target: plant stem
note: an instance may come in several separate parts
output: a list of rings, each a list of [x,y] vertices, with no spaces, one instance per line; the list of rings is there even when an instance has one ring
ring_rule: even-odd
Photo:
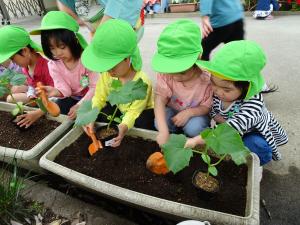
[[[226,154],[225,154],[215,163],[210,165],[212,166],[215,166],[219,164],[226,156]]]
[[[13,101],[19,109],[19,110],[22,115],[23,111],[22,107],[18,104],[13,95],[11,91],[12,90],[9,90],[9,94],[11,97]]]
[[[118,108],[117,104],[114,112],[111,118],[110,119],[109,123],[108,124],[107,129],[109,129],[112,122],[117,112]]]

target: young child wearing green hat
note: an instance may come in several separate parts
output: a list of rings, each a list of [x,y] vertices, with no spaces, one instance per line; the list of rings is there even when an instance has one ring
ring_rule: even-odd
[[[39,52],[43,52],[42,51],[41,47],[30,39],[29,33],[22,27],[10,25],[0,28],[0,64],[10,60],[22,68],[22,72],[26,75],[27,79],[27,85],[12,87],[13,97],[15,101],[19,101],[24,103],[28,103],[32,99],[36,98],[36,94],[34,89],[36,86],[37,82],[41,82],[46,85],[53,86],[53,81],[49,74],[48,67],[48,60],[42,57]],[[9,102],[13,102],[13,100],[9,95],[6,100]],[[32,112],[32,115],[38,113],[36,112]]]
[[[201,33],[200,29],[196,23],[187,19],[181,19],[168,25],[160,35],[157,45],[158,49],[152,60],[152,68],[158,72],[155,94],[155,124],[159,132],[157,138],[157,143],[160,145],[166,143],[169,137],[169,132],[179,132],[182,130],[187,136],[192,137],[198,135],[201,131],[209,126],[209,120],[208,115],[212,102],[212,91],[210,81],[210,75],[200,69],[195,64],[199,57],[200,58],[202,53],[201,40]]]
[[[29,33],[33,35],[41,34],[41,41],[44,53],[50,59],[48,65],[50,74],[54,82],[54,87],[46,85],[42,87],[47,93],[48,97],[56,97],[55,102],[59,105],[61,113],[67,115],[71,119],[76,119],[76,111],[83,100],[91,99],[94,94],[95,86],[98,78],[98,74],[85,68],[81,62],[81,55],[87,43],[81,34],[78,33],[79,27],[78,23],[69,15],[67,13],[59,11],[51,11],[43,17],[40,28]],[[25,121],[20,125],[25,126],[29,124]],[[42,111],[39,116],[43,115]],[[40,91],[38,87],[36,91]]]
[[[153,127],[154,114],[153,109],[152,85],[150,80],[146,74],[142,71],[142,61],[137,43],[137,37],[132,27],[125,20],[113,19],[105,22],[97,29],[94,37],[91,43],[84,51],[82,57],[82,61],[85,66],[93,71],[97,71],[102,73],[97,83],[95,94],[92,100],[92,108],[97,107],[98,109],[111,114],[112,112],[110,105],[106,104],[108,96],[111,90],[111,85],[114,80],[119,79],[123,84],[130,81],[135,81],[141,78],[148,86],[146,98],[142,100],[136,100],[131,103],[117,105],[123,115],[122,122],[118,125],[119,133],[117,137],[113,139],[112,147],[116,147],[119,146],[128,129],[132,128],[133,126],[146,129],[152,129]],[[94,124],[89,124],[88,126],[92,131],[94,128]]]
[[[217,123],[227,123],[238,131],[242,136],[244,144],[253,152],[258,155],[261,165],[268,163],[273,157],[273,160],[281,160],[281,155],[277,147],[288,142],[288,137],[283,129],[266,107],[261,93],[264,83],[264,79],[261,72],[265,65],[266,61],[266,57],[261,47],[253,41],[233,41],[223,46],[214,56],[211,61],[198,61],[197,64],[199,67],[208,71],[212,74],[211,80],[212,82],[214,95],[211,116]],[[185,147],[193,147],[198,144],[203,144],[202,136],[197,136],[188,140]]]

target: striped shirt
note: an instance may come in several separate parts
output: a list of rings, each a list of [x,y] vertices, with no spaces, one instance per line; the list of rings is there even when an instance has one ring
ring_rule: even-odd
[[[288,138],[286,133],[281,126],[273,116],[271,112],[268,111],[266,107],[263,99],[262,94],[258,94],[247,100],[238,100],[232,103],[227,109],[223,109],[221,100],[214,96],[213,99],[213,104],[211,112],[211,116],[212,118],[219,114],[225,119],[227,123],[238,131],[242,136],[246,133],[253,132],[257,132],[261,134],[265,139],[269,145],[272,149],[272,154],[273,160],[281,160],[281,155],[277,148],[279,146],[284,144],[288,142]]]

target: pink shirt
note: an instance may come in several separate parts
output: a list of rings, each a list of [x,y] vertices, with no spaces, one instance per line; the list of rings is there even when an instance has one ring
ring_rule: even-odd
[[[41,56],[39,56],[37,60],[36,64],[34,68],[33,76],[30,75],[29,72],[28,68],[23,68],[23,73],[26,75],[27,79],[27,83],[29,86],[36,87],[36,83],[38,82],[42,82],[43,85],[48,86],[53,86],[53,81],[49,73],[48,66],[48,60],[44,58]]]
[[[54,87],[60,91],[64,97],[82,97],[86,100],[92,99],[94,94],[95,88],[98,78],[98,73],[89,71],[82,64],[80,59],[78,63],[74,69],[70,70],[64,65],[63,61],[59,60],[55,61],[51,59],[48,64],[50,74],[54,82]],[[84,77],[88,78],[88,85],[89,86],[85,87],[81,85],[81,81]]]
[[[184,109],[197,107],[201,105],[210,108],[212,104],[212,89],[210,81],[210,74],[204,72],[198,76],[193,84],[188,87],[185,87],[182,82],[178,82],[173,79],[174,75],[158,74],[157,77],[156,88],[155,93],[167,99],[168,101],[167,106],[178,111],[186,110]]]

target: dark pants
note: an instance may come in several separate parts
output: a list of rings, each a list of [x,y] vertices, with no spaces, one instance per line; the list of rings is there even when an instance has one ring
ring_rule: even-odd
[[[79,100],[76,100],[70,97],[66,97],[68,98],[58,99],[55,100],[55,101],[58,105],[60,109],[61,113],[62,114],[67,115],[71,107],[78,103]]]
[[[145,109],[135,121],[134,127],[139,128],[151,130],[155,130],[154,123],[154,110],[152,109]],[[113,115],[114,109],[115,111],[115,106],[111,106],[108,102],[107,105],[100,111],[108,115]],[[105,116],[101,114],[100,113],[96,121],[103,122],[109,122]],[[118,109],[116,115],[118,117],[120,117],[122,114]]]
[[[215,48],[221,43],[227,43],[231,41],[238,40],[243,40],[244,38],[244,30],[243,19],[241,19],[233,23],[222,27],[214,28],[213,27],[213,32],[210,33],[207,37],[202,40],[203,53],[201,59],[204,60],[209,60],[209,58],[211,51]]]

